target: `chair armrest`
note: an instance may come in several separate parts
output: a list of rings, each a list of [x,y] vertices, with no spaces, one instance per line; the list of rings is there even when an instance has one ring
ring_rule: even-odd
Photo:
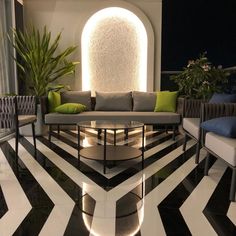
[[[201,105],[202,103],[206,103],[207,101],[203,99],[185,99],[184,102],[183,113],[183,117],[194,118],[200,118],[201,114]]]
[[[183,97],[179,97],[177,100],[176,112],[181,115],[182,118],[183,115],[184,107],[184,103],[185,99]]]

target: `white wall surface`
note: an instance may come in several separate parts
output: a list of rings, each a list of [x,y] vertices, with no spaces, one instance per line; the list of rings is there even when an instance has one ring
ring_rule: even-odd
[[[114,1],[110,0],[24,0],[24,20],[26,25],[33,25],[38,28],[42,28],[45,24],[51,32],[53,37],[62,31],[62,38],[60,44],[61,49],[73,45],[78,45],[77,50],[72,59],[81,61],[81,36],[83,28],[89,18],[97,11],[106,7],[115,6]],[[140,9],[148,18],[152,25],[155,39],[154,46],[155,44],[154,55],[154,90],[160,90],[161,56],[161,26],[162,0],[126,0],[125,2],[132,4]],[[70,77],[62,80],[60,82],[71,85],[72,90],[79,90],[82,88],[81,73],[81,65],[80,63],[76,70],[75,78]]]

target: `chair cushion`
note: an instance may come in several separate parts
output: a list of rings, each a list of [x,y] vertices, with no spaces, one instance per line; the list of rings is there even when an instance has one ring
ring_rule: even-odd
[[[61,92],[61,104],[68,103],[78,103],[82,104],[86,106],[87,110],[91,110],[91,91],[64,91],[66,92]]]
[[[132,93],[130,92],[96,92],[96,101],[95,110],[98,111],[131,111],[132,109]]]
[[[200,118],[184,118],[183,121],[183,126],[184,130],[188,132],[190,134],[197,139],[199,139],[199,132],[200,122]]]
[[[76,103],[67,103],[63,104],[55,108],[55,111],[60,113],[67,114],[73,114],[80,113],[86,110],[86,106],[82,104]]]
[[[206,135],[205,144],[206,147],[221,158],[223,159],[231,165],[234,166],[236,166],[236,139],[224,137],[216,134],[212,132],[208,132]]]
[[[20,115],[18,116],[19,126],[22,126],[26,124],[31,123],[37,120],[37,119],[36,115]]]
[[[156,103],[154,111],[157,112],[175,112],[176,110],[176,105],[178,93],[177,91],[173,92],[165,91],[160,91],[162,92],[157,92]]]
[[[154,111],[156,102],[156,92],[146,92],[134,91],[132,92],[133,102],[133,111]]]
[[[227,117],[221,117],[209,120],[206,121],[201,124],[201,127],[207,131],[210,131],[223,136],[232,138],[236,138],[236,117],[234,116],[229,116]]]
[[[214,93],[210,100],[209,99],[209,103],[231,103],[236,102],[236,94],[224,94]]]

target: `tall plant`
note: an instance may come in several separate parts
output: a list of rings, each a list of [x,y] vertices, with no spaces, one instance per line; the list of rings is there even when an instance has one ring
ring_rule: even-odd
[[[206,99],[210,97],[214,92],[222,92],[224,88],[228,81],[227,77],[229,73],[225,71],[220,67],[217,68],[211,64],[206,56],[206,53],[202,53],[200,57],[195,60],[189,60],[187,67],[184,67],[182,72],[176,75],[169,77],[176,82],[179,87],[179,92],[189,98],[202,98]]]
[[[24,32],[13,29],[13,39],[9,38],[19,57],[14,58],[20,71],[23,78],[26,81],[27,87],[31,89],[36,96],[41,96],[46,94],[48,86],[56,80],[64,76],[74,73],[77,62],[68,60],[68,56],[70,56],[72,52],[74,52],[76,48],[75,46],[71,46],[67,48],[62,52],[58,52],[58,48],[61,37],[61,32],[53,40],[51,37],[51,33],[47,29],[45,25],[42,33],[34,27],[25,30]]]

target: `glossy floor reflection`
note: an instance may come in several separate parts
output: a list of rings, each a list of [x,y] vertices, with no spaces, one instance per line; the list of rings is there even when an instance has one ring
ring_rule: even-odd
[[[179,134],[174,142],[172,138],[172,134],[158,131],[146,131],[145,138],[145,167],[142,171],[141,159],[119,162],[109,162],[107,174],[103,175],[103,162],[83,159],[79,169],[77,161],[77,139],[75,131],[64,131],[59,134],[54,133],[51,144],[46,137],[37,137],[37,159],[32,158],[34,153],[32,137],[21,138],[19,148],[19,162],[17,167],[14,157],[14,139],[1,143],[0,154],[0,235],[90,235],[113,236],[140,235],[144,236],[169,235],[236,235],[236,204],[229,202],[228,197],[231,174],[223,163],[215,159],[211,162],[210,176],[204,177],[203,170],[206,153],[202,149],[199,166],[194,163],[195,142],[189,139],[186,151],[182,151],[183,136]],[[125,140],[123,133],[117,133],[117,144],[122,145],[126,144],[138,148],[140,147],[139,133],[134,131],[129,134],[129,141]],[[87,132],[81,134],[81,146],[99,144],[103,141],[98,139],[95,133]],[[107,135],[112,145],[113,135],[112,132]]]

